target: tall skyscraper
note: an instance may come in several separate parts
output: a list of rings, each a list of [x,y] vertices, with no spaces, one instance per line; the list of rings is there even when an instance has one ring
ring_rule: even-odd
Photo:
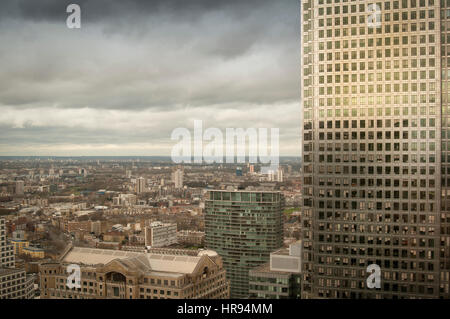
[[[302,32],[302,54],[303,160],[303,188],[304,204],[302,220],[303,230],[303,297],[360,298],[449,298],[450,242],[450,116],[448,87],[450,60],[450,47],[446,44],[450,38],[450,1],[424,0],[407,0],[374,2],[351,0],[301,0]],[[379,265],[381,273],[381,287],[369,289],[367,267],[372,264]]]
[[[278,192],[238,191],[227,191],[215,190],[209,192],[205,205],[205,244],[207,248],[215,250],[223,259],[224,267],[227,272],[227,277],[231,283],[231,298],[247,298],[249,294],[249,270],[269,261],[270,253],[281,247],[283,243],[283,224],[282,213],[284,205],[284,196]]]
[[[145,179],[143,177],[139,177],[136,181],[136,193],[139,194],[145,192]]]
[[[178,188],[183,188],[183,177],[184,173],[183,169],[179,168],[178,168],[173,172],[172,177],[173,181],[175,185],[175,188],[180,189]]]

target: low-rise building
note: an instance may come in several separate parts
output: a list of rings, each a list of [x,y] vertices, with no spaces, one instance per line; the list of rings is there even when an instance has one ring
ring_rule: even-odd
[[[45,250],[41,248],[29,246],[23,249],[23,253],[29,256],[34,259],[41,259],[45,258]]]
[[[14,248],[14,253],[16,256],[24,254],[23,253],[23,249],[29,247],[29,242],[25,240],[16,239],[12,239],[10,242]]]
[[[106,298],[119,299],[220,299],[229,298],[229,283],[226,279],[221,257],[215,251],[201,251],[192,256],[192,251],[186,251],[167,249],[155,252],[150,250],[142,252],[122,251],[75,247],[67,250],[59,260],[54,262],[42,263],[39,268],[40,280],[41,298],[59,299],[63,298],[76,299],[102,299]],[[80,267],[80,276],[78,281],[75,277],[68,284],[67,265],[75,269],[74,265]]]
[[[111,231],[106,233],[103,235],[103,240],[106,242],[115,242],[119,243],[123,242],[126,238],[125,234],[123,232],[115,231]]]

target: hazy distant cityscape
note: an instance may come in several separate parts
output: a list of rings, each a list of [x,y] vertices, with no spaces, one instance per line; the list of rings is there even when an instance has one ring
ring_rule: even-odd
[[[60,0],[28,1],[3,0],[0,6],[0,219],[0,299],[171,299],[179,314],[241,313],[272,314],[272,306],[293,303],[275,299],[297,299],[296,309],[310,299],[450,299],[450,0],[386,0],[374,3],[364,0],[303,0],[297,1],[247,0],[132,0],[83,1],[62,5]],[[218,299],[201,304],[189,305],[188,299]]]
[[[6,254],[5,266],[12,266],[19,271],[25,270],[28,286],[3,291],[2,297],[11,298],[30,296],[30,290],[34,290],[34,296],[42,298],[195,298],[262,297],[300,297],[299,291],[292,289],[290,282],[296,273],[286,270],[279,282],[275,282],[271,290],[261,288],[259,276],[248,278],[250,270],[264,269],[264,279],[271,270],[269,263],[270,255],[299,242],[301,229],[301,203],[300,166],[298,158],[282,158],[279,170],[271,174],[260,174],[258,164],[173,165],[165,158],[39,158],[0,158],[0,214],[3,221],[3,247],[12,247],[11,252]],[[217,206],[223,200],[212,196],[217,193],[232,194],[234,205],[224,209],[233,214],[239,211],[235,204],[246,212],[250,209],[266,214],[265,207],[273,198],[265,200],[265,196],[276,194],[277,198],[271,209],[273,215],[270,220],[254,219],[258,224],[245,230],[243,220],[251,221],[251,217],[230,216],[221,220],[220,212],[225,210]],[[161,258],[174,258],[173,265],[159,265],[160,270],[152,260],[144,274],[150,277],[134,277],[133,292],[121,290],[121,277],[130,275],[139,266],[133,263],[134,258]],[[191,291],[183,290],[196,281],[195,275],[185,270],[193,263],[211,263],[214,270],[208,280],[208,288]],[[71,289],[67,287],[67,265],[81,265],[83,287]],[[127,269],[115,269],[117,260],[127,263]],[[178,262],[176,256],[189,256],[194,261]],[[179,278],[174,284],[158,272],[171,274],[168,278]],[[116,271],[112,274],[104,271],[102,267],[113,267]],[[233,257],[233,253],[244,253],[246,258]],[[231,287],[229,279],[225,279],[225,268],[228,276],[233,276]],[[214,241],[219,229],[225,232]],[[243,247],[256,242],[259,247]],[[224,245],[223,240],[228,236],[231,240]],[[85,277],[88,268],[93,273]]]

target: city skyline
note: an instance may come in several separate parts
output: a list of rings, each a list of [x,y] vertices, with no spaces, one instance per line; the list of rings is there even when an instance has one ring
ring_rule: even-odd
[[[0,299],[118,299],[173,300],[177,314],[266,314],[278,312],[276,299],[295,299],[289,304],[302,310],[303,300],[314,299],[340,303],[339,299],[450,299],[450,0],[384,0],[376,3],[365,0],[128,0],[41,0],[4,0],[0,6],[0,218]],[[214,308],[207,299],[223,299]]]

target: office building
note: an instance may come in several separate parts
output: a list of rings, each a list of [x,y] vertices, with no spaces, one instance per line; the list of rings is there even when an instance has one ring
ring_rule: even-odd
[[[449,298],[450,241],[450,98],[448,94],[450,74],[450,47],[446,44],[450,30],[450,2],[434,0],[390,0],[371,4],[366,1],[301,0],[302,27],[301,36],[303,136],[303,206],[302,219],[303,263],[302,296],[309,298]],[[373,264],[380,266],[380,288],[367,286],[368,267]]]
[[[0,218],[0,299],[30,299],[34,298],[34,282],[33,284],[34,277],[26,275],[25,269],[15,269],[15,263],[14,246],[7,243],[6,238],[5,220]]]
[[[177,243],[177,224],[157,222],[152,222],[149,226],[145,227],[145,246],[154,247],[163,247],[172,245]]]
[[[0,268],[0,299],[33,299],[35,294],[34,285],[34,276],[27,276],[24,269],[4,268]]]
[[[0,268],[13,268],[15,267],[15,263],[14,246],[8,243],[7,244],[6,235],[6,228],[5,219],[0,218]]]
[[[250,298],[265,299],[299,299],[301,295],[301,242],[290,245],[290,248],[283,248],[270,254],[270,262],[267,263],[250,270],[249,275],[249,286]]]
[[[284,205],[284,196],[278,192],[250,191],[230,191],[214,190],[209,192],[208,197],[205,202],[205,247],[214,250],[223,258],[224,266],[227,272],[227,278],[231,281],[231,298],[247,298],[249,294],[249,270],[269,261],[270,253],[283,246],[283,222],[282,213]]]
[[[214,251],[200,251],[169,249],[148,250],[150,252],[137,252],[71,247],[61,257],[59,261],[43,263],[39,266],[41,298],[50,299],[224,299],[229,298],[229,283],[226,278],[221,259]],[[75,278],[67,285],[67,265],[78,265],[80,270],[79,287]]]

